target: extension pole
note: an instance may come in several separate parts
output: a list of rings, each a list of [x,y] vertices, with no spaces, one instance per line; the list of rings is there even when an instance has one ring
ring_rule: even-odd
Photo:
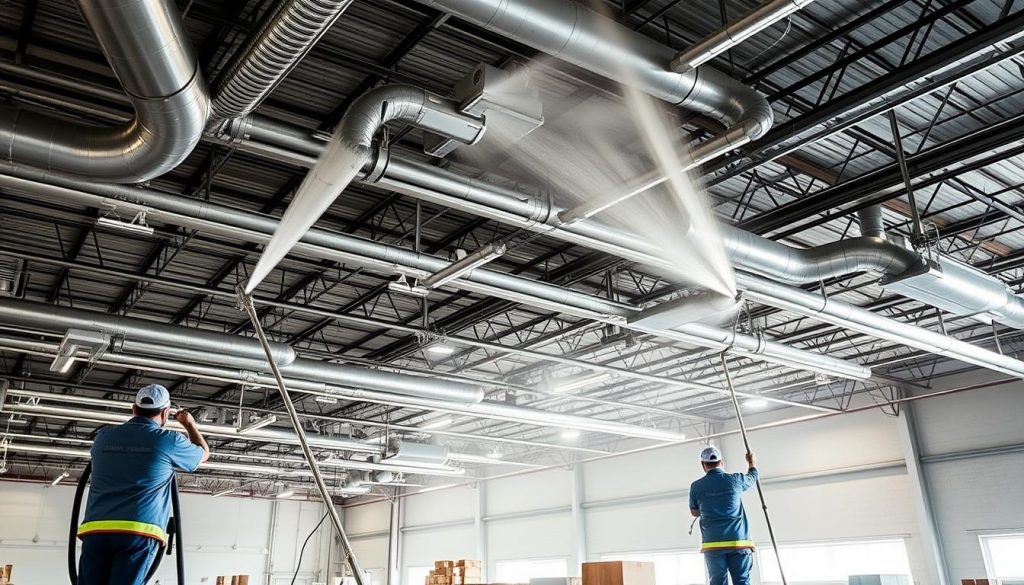
[[[250,295],[245,293],[243,288],[239,286],[238,291],[240,303],[247,314],[260,343],[277,384],[283,402],[318,490],[327,509],[332,522],[339,535],[344,555],[353,575],[356,585],[364,585],[362,571],[355,556],[339,515],[333,501],[328,487],[320,471],[308,442],[306,435],[277,364],[274,360],[271,347],[266,337]]]
[[[749,443],[747,432],[742,416],[741,409],[732,380],[731,375],[726,358],[726,352],[721,352],[720,357],[730,394],[735,409],[740,432],[747,455],[752,453]],[[780,554],[760,480],[759,476],[756,482],[756,486],[772,545],[777,561],[781,579],[782,585],[788,585],[783,568]]]

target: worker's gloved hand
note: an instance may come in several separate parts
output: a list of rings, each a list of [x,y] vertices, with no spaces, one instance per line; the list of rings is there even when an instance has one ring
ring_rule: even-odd
[[[748,452],[745,457],[748,464],[750,468],[756,467],[756,457],[754,453]]]
[[[197,424],[192,414],[186,410],[179,410],[175,415],[175,419],[183,426],[193,426]]]

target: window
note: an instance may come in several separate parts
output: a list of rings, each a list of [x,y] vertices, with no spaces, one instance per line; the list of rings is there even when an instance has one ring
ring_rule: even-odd
[[[496,583],[527,583],[533,578],[555,578],[568,576],[568,563],[566,558],[550,559],[499,560],[496,564]]]
[[[427,577],[429,576],[430,572],[433,568],[433,566],[415,566],[406,568],[406,585],[425,585]]]
[[[650,562],[655,565],[655,579],[657,585],[701,585],[707,583],[707,578],[704,561],[701,553],[694,551],[689,552],[618,553],[602,555],[601,560],[606,561],[620,560],[625,561]]]
[[[780,552],[787,579],[791,583],[827,584],[838,583],[846,584],[850,575],[880,574],[891,575],[911,575],[905,542],[901,539],[855,542],[814,543],[803,545],[781,546]],[[761,548],[759,552],[759,567],[762,583],[781,583],[777,562],[772,548]]]
[[[1005,583],[1014,582],[1024,582],[1024,557],[1020,554],[1024,547],[1024,532],[1015,534],[981,535],[980,539],[989,579],[999,579]]]

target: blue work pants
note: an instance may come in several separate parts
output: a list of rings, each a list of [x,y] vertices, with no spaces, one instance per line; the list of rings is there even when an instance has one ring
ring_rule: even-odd
[[[160,543],[156,539],[132,534],[118,533],[96,533],[82,536],[82,550],[80,560],[78,585],[145,585],[145,578],[156,557]]]
[[[733,585],[751,585],[751,572],[753,564],[753,552],[747,548],[742,550],[722,551],[711,551],[704,554],[706,566],[708,571],[710,585],[728,585],[728,577],[731,575]]]

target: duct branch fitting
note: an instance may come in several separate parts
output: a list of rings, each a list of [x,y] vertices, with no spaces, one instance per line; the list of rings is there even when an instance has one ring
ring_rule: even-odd
[[[244,48],[214,85],[212,106],[214,118],[229,119],[245,116],[253,112],[294,68],[349,6],[353,0],[283,0],[267,13],[258,30],[250,36]]]
[[[115,127],[85,125],[13,107],[0,107],[0,156],[13,163],[86,178],[97,181],[128,183],[153,179],[173,169],[187,157],[202,137],[210,107],[206,86],[174,2],[170,0],[78,0],[82,15],[95,36],[114,73],[123,86],[135,111],[134,119]]]
[[[70,328],[99,331],[126,339],[114,348],[120,351],[230,368],[254,374],[269,370],[262,347],[254,339],[233,335],[67,308],[31,302],[0,298],[0,324],[60,333]],[[485,391],[477,385],[302,358],[297,358],[295,352],[286,345],[271,342],[271,350],[281,371],[292,378],[356,389],[407,396],[420,396],[469,404],[482,402]],[[114,359],[128,360],[134,356],[119,354]],[[357,398],[353,390],[350,395]]]
[[[245,287],[245,292],[250,295],[349,185],[351,181],[361,175],[374,159],[373,139],[386,123],[393,121],[404,121],[421,129],[467,144],[473,144],[484,135],[484,121],[461,113],[454,101],[439,97],[414,87],[402,85],[387,85],[368,92],[356,100],[346,112],[316,164],[303,181],[281,219],[272,239],[266,246]],[[385,143],[370,172],[380,171],[377,167],[387,162]]]
[[[815,0],[769,0],[746,15],[679,53],[671,62],[671,70],[682,74],[693,70],[756,34],[812,3]]]
[[[758,276],[737,272],[737,285],[744,291],[745,298],[837,325],[875,337],[902,344],[927,352],[947,357],[1024,379],[1024,362],[1007,356],[984,349],[948,336],[894,320],[839,300],[779,283]]]
[[[670,70],[669,65],[676,54],[674,50],[576,2],[564,0],[417,0],[422,3],[469,21],[488,30],[622,84],[634,86],[654,97],[683,108],[701,113],[720,121],[726,128],[725,132],[697,146],[690,155],[696,164],[700,164],[765,135],[773,124],[773,112],[766,99],[753,89],[710,67],[705,67],[680,74]]]

